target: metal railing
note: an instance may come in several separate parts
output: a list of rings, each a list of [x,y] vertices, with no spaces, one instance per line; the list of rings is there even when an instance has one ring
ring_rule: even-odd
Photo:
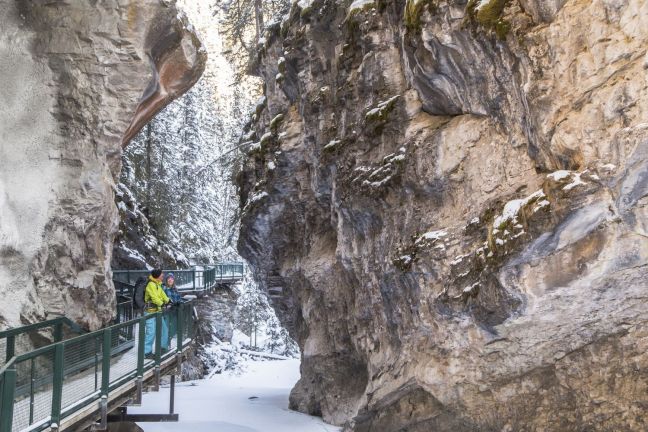
[[[57,317],[57,318],[17,328],[0,331],[0,367],[7,363],[12,357],[32,350],[54,342],[59,342],[63,340],[65,336],[78,335],[84,332],[77,324],[65,317]]]
[[[211,265],[199,266],[192,269],[182,270],[172,270],[174,269],[162,270],[165,274],[170,273],[174,273],[175,284],[179,292],[183,293],[194,292],[211,291],[220,283],[227,283],[238,282],[244,278],[246,269],[244,263],[236,262],[231,263],[220,263]],[[150,274],[150,270],[113,270],[113,280],[119,285],[118,290],[121,288],[127,289],[127,286],[133,286],[140,277],[146,278]]]
[[[132,381],[141,380],[145,372],[183,351],[193,340],[194,319],[192,302],[188,302],[161,312],[146,315],[65,340],[60,337],[53,343],[20,354],[14,353],[0,370],[0,432],[10,432],[26,430],[37,431],[60,425],[62,420],[93,402],[107,400],[111,392]],[[23,328],[11,329],[0,333],[6,337],[49,327],[51,323],[41,323]],[[147,323],[149,330],[154,329],[149,337],[154,339],[155,350],[151,358],[144,358]],[[165,342],[162,338],[172,319],[174,331]],[[162,346],[168,346],[168,351],[162,352]]]

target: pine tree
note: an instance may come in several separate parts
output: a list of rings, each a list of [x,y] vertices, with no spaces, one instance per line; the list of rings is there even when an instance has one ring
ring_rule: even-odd
[[[266,323],[269,318],[269,306],[265,297],[262,293],[257,290],[252,290],[243,294],[238,300],[235,315],[235,324],[241,331],[250,337],[250,347],[257,348],[257,338],[258,332],[262,324]]]
[[[268,337],[267,341],[264,348],[271,353],[276,354],[280,354],[283,352],[284,344],[282,338],[281,328],[278,321],[274,316],[268,321],[268,325],[266,333]]]
[[[222,31],[227,39],[227,43],[230,48],[227,58],[235,67],[239,79],[250,72],[249,67],[254,56],[257,45],[262,40],[266,25],[278,22],[282,16],[288,12],[291,4],[290,0],[231,0],[216,3],[216,7],[220,9],[222,18],[220,23]]]

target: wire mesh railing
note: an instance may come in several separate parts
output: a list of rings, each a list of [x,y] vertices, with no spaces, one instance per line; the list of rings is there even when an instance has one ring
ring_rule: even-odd
[[[66,344],[64,348],[64,369],[62,385],[61,404],[62,413],[69,410],[79,401],[98,396],[101,388],[103,365],[103,332],[96,332],[75,339]],[[114,338],[111,342],[111,349],[115,345]]]
[[[38,323],[17,328],[0,331],[0,367],[6,364],[12,357],[52,343],[61,341],[66,338],[72,337],[83,333],[82,329],[68,318],[62,317],[57,318]]]
[[[108,397],[116,389],[143,376],[145,372],[180,352],[190,344],[193,338],[193,305],[189,302],[155,313],[148,314],[96,331],[53,343],[27,352],[12,356],[0,370],[0,432],[14,432],[26,429],[39,431],[60,423],[62,419],[104,396]],[[171,317],[175,323],[173,334],[166,335]],[[149,356],[145,356],[145,349],[154,347]]]
[[[15,362],[15,383],[14,408],[13,412],[14,420],[12,430],[19,431],[31,424],[38,424],[49,418],[51,412],[54,362],[55,350],[46,347],[33,355],[19,360]]]

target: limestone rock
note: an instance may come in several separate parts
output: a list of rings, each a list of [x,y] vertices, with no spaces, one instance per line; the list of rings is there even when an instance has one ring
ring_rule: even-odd
[[[219,366],[213,348],[223,342],[231,342],[234,329],[233,324],[237,298],[236,292],[228,287],[223,285],[212,293],[201,297],[194,301],[199,319],[197,323],[196,334],[199,342],[192,351],[182,367],[182,380],[193,380],[202,378]]]
[[[63,314],[90,328],[95,328],[113,318],[114,296],[110,268],[112,242],[119,218],[113,199],[113,188],[120,169],[120,151],[131,135],[165,103],[191,86],[201,74],[206,59],[198,40],[171,0],[125,0],[57,2],[34,0],[0,0],[0,75],[3,83],[0,87],[0,155],[4,164],[0,174],[0,296],[0,327],[36,321]]]
[[[119,213],[120,219],[118,231],[115,237],[111,264],[112,269],[141,270],[153,267],[163,269],[190,268],[190,261],[178,250],[173,245],[161,240],[156,230],[152,227],[147,216],[146,208],[142,209],[135,196],[129,188],[123,183],[117,183],[115,193],[115,199]]]
[[[250,155],[238,179],[241,190],[242,225],[239,246],[303,350],[302,377],[291,395],[291,405],[354,431],[636,431],[648,428],[644,412],[648,397],[647,257],[645,196],[648,167],[648,75],[646,71],[648,4],[642,0],[480,1],[446,1],[418,0],[343,2],[316,0],[305,10],[296,5],[288,19],[268,35],[257,62],[266,85],[266,97],[250,123]]]

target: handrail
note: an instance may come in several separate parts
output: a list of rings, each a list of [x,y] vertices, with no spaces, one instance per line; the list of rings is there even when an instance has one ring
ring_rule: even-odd
[[[60,323],[65,324],[69,327],[75,332],[80,333],[84,331],[82,328],[68,318],[66,317],[59,317],[41,322],[19,327],[11,328],[1,331],[0,332],[0,339],[5,338],[9,336],[13,336],[32,331],[37,330],[56,325]]]
[[[165,273],[173,272],[175,276],[178,291],[187,293],[211,291],[216,287],[218,283],[230,283],[240,281],[244,279],[246,271],[245,263],[241,262],[224,262],[222,263],[200,265],[189,269],[166,269],[162,271]],[[138,277],[145,277],[151,272],[148,270],[125,270],[115,269],[113,272],[113,281],[117,284],[121,284],[133,287]],[[122,294],[124,290],[122,287]]]
[[[62,327],[66,326],[74,333],[81,334],[85,332],[81,327],[66,317],[59,317],[41,322],[19,327],[7,329],[0,332],[0,340],[6,339],[5,348],[5,356],[4,361],[5,363],[16,354],[16,338],[22,335],[37,331],[41,331],[51,329],[54,343],[63,340],[64,335]]]
[[[191,303],[186,303],[165,311],[146,315],[41,347],[26,353],[12,356],[0,370],[0,432],[10,432],[14,429],[42,430],[55,424],[60,425],[61,420],[74,412],[103,397],[108,397],[113,390],[142,377],[145,371],[158,367],[161,363],[183,351],[193,340],[193,316]],[[149,320],[155,320],[155,349],[153,359],[144,359],[144,348],[145,328]],[[173,335],[176,341],[174,349],[163,354],[161,347],[167,342],[162,340],[164,327],[162,322],[174,319],[175,327]],[[46,408],[52,412],[43,413],[42,400],[50,401]],[[30,329],[45,328],[33,324]],[[134,346],[138,349],[129,352]]]

